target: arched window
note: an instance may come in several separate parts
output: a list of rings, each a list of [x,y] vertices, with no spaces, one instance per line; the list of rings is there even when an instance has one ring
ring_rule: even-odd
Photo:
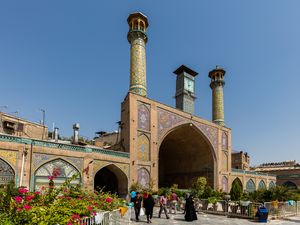
[[[13,168],[5,161],[0,158],[0,186],[2,186],[8,184],[10,181],[14,181],[15,175]]]
[[[138,28],[138,21],[136,20],[134,20],[133,24],[134,22],[134,29],[137,30]]]
[[[143,21],[140,21],[140,30],[144,31],[144,25]]]
[[[54,184],[55,186],[59,186],[66,181],[66,179],[70,178],[75,174],[79,174],[77,178],[71,182],[72,185],[76,185],[81,183],[80,174],[79,172],[74,166],[67,162],[61,159],[58,159],[51,161],[41,166],[35,173],[35,190],[36,190],[42,187],[42,186],[47,187],[49,183],[49,176],[53,176],[54,172],[58,175],[54,178]]]
[[[262,179],[259,183],[258,189],[266,189],[266,185],[264,181]]]
[[[255,189],[255,184],[252,179],[249,179],[246,185],[246,190],[249,192],[254,192],[256,188]]]
[[[274,182],[272,180],[269,184],[269,189],[275,187],[276,186]]]

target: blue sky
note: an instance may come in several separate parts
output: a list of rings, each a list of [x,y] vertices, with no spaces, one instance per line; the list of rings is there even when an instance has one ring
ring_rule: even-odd
[[[183,63],[199,73],[196,82],[196,95],[195,114],[211,121],[211,91],[209,87],[208,72],[218,64],[226,69],[226,83],[224,91],[226,125],[232,129],[233,149],[250,152],[252,164],[275,161],[294,160],[300,161],[299,146],[300,106],[299,102],[300,26],[300,1],[258,0],[247,1],[235,0],[222,1],[204,0],[176,1],[172,0],[156,1],[127,1],[123,0],[97,1],[54,0],[50,1],[29,0],[25,1],[0,1],[0,64],[1,92],[0,105],[8,105],[7,109],[1,110],[11,113],[19,110],[19,116],[36,122],[42,119],[41,109],[46,109],[46,123],[51,129],[53,121],[63,136],[71,136],[73,123],[78,122],[81,126],[80,135],[92,138],[95,132],[101,130],[112,131],[117,129],[116,122],[120,120],[120,104],[128,91],[129,83],[129,45],[126,38],[128,29],[126,20],[129,13],[140,10],[149,17],[147,53],[147,75],[148,97],[174,107],[175,77],[172,72]]]

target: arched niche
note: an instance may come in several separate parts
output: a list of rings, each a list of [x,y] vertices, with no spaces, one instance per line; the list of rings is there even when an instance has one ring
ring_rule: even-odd
[[[81,179],[80,172],[70,163],[64,160],[59,158],[59,159],[52,160],[42,165],[35,171],[34,180],[34,184],[35,190],[39,190],[42,186],[47,187],[49,184],[49,177],[54,175],[54,173],[55,173],[59,174],[53,179],[55,186],[59,186],[63,184],[66,180],[70,178],[74,175],[77,175],[77,178],[71,181],[71,185],[81,185]]]

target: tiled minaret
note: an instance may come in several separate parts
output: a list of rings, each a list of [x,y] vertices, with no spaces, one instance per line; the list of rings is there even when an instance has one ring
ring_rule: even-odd
[[[224,103],[223,92],[223,88],[225,84],[224,78],[225,74],[225,70],[216,66],[216,68],[209,72],[209,76],[211,80],[210,86],[212,90],[212,118],[213,122],[219,125],[223,126],[225,125],[224,118]]]
[[[145,46],[147,42],[147,37],[146,30],[148,26],[148,20],[146,16],[139,12],[134,13],[130,14],[127,20],[128,21],[129,29],[127,37],[130,44],[131,44],[130,57],[130,87],[129,91],[138,94],[142,96],[147,96],[146,81],[146,51]]]

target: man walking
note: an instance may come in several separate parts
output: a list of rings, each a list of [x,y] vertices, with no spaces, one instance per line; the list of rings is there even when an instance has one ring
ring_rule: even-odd
[[[137,223],[139,220],[139,216],[141,208],[142,200],[143,200],[141,194],[138,192],[137,192],[135,197],[131,199],[133,200],[130,200],[134,203],[134,207],[136,219]]]

